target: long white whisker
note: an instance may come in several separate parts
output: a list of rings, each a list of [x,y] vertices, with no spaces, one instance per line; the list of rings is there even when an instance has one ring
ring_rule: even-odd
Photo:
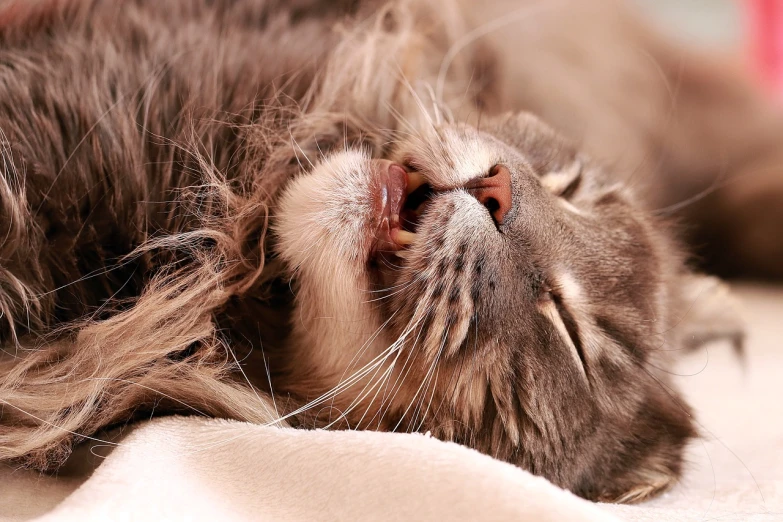
[[[506,13],[470,31],[454,42],[445,55],[441,63],[437,78],[435,91],[438,100],[443,100],[446,78],[449,70],[458,54],[466,47],[481,38],[505,26],[515,22],[535,15],[563,4],[563,2],[544,2],[542,1],[531,6],[525,6],[510,13]]]
[[[16,406],[5,400],[0,398],[0,403],[1,403],[22,413],[38,421],[61,431],[77,437],[113,446],[120,446],[120,443],[117,443],[102,439],[85,435],[69,430],[37,416],[23,409]]]
[[[357,382],[374,370],[378,365],[383,363],[390,354],[400,349],[411,329],[407,329],[394,343],[384,350],[360,370],[344,381],[330,390],[324,393],[315,399],[287,414],[278,420],[285,420],[300,414],[332,398]]]

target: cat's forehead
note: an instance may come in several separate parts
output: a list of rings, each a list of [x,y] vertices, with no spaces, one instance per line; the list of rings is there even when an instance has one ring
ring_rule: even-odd
[[[430,174],[432,183],[446,187],[458,187],[475,178],[483,175],[496,164],[502,163],[528,166],[539,176],[554,173],[564,173],[573,175],[574,165],[581,163],[576,147],[538,119],[528,115],[512,115],[508,114],[485,119],[480,126],[463,123],[455,123],[439,126],[429,126],[419,132],[409,135],[400,141],[392,158],[414,169]]]
[[[426,128],[421,132],[402,142],[398,152],[399,160],[410,168],[431,174],[431,182],[446,187],[461,186],[485,172],[496,163],[502,155],[502,147],[487,135],[466,124],[455,124],[443,126]]]

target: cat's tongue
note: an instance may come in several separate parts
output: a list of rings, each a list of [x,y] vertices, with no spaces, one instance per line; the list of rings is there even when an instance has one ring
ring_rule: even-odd
[[[387,163],[381,167],[382,171],[379,176],[380,182],[380,187],[376,196],[376,206],[379,210],[380,224],[376,234],[375,252],[396,252],[411,244],[416,238],[415,230],[418,222],[419,210],[422,200],[422,192],[428,189],[425,178],[417,172],[409,171],[397,163]]]
[[[376,242],[373,251],[378,252],[398,251],[404,246],[405,242],[400,242],[399,233],[401,231],[400,216],[407,194],[407,189],[409,180],[407,171],[399,164],[383,162],[379,175],[380,185],[376,194],[376,207],[379,213],[379,226],[375,234]]]

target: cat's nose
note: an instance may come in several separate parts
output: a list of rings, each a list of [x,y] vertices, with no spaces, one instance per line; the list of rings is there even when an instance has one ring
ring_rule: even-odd
[[[495,165],[490,171],[487,177],[475,179],[465,185],[465,189],[487,208],[496,224],[501,225],[512,206],[511,175],[509,169],[502,165]]]

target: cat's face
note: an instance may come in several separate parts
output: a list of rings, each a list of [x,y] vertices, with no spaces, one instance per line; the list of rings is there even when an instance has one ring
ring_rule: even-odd
[[[324,389],[340,387],[313,406],[322,418],[342,426],[431,432],[438,437],[459,442],[518,465],[588,497],[615,500],[642,498],[668,486],[679,473],[682,446],[693,433],[688,411],[657,376],[654,360],[673,322],[674,293],[679,262],[659,230],[623,187],[533,117],[519,114],[483,123],[481,131],[463,124],[428,128],[420,133],[403,135],[387,158],[379,159],[351,150],[334,153],[289,185],[278,208],[278,251],[291,268],[295,283],[297,306],[293,320],[296,363],[310,382],[324,382]]]

